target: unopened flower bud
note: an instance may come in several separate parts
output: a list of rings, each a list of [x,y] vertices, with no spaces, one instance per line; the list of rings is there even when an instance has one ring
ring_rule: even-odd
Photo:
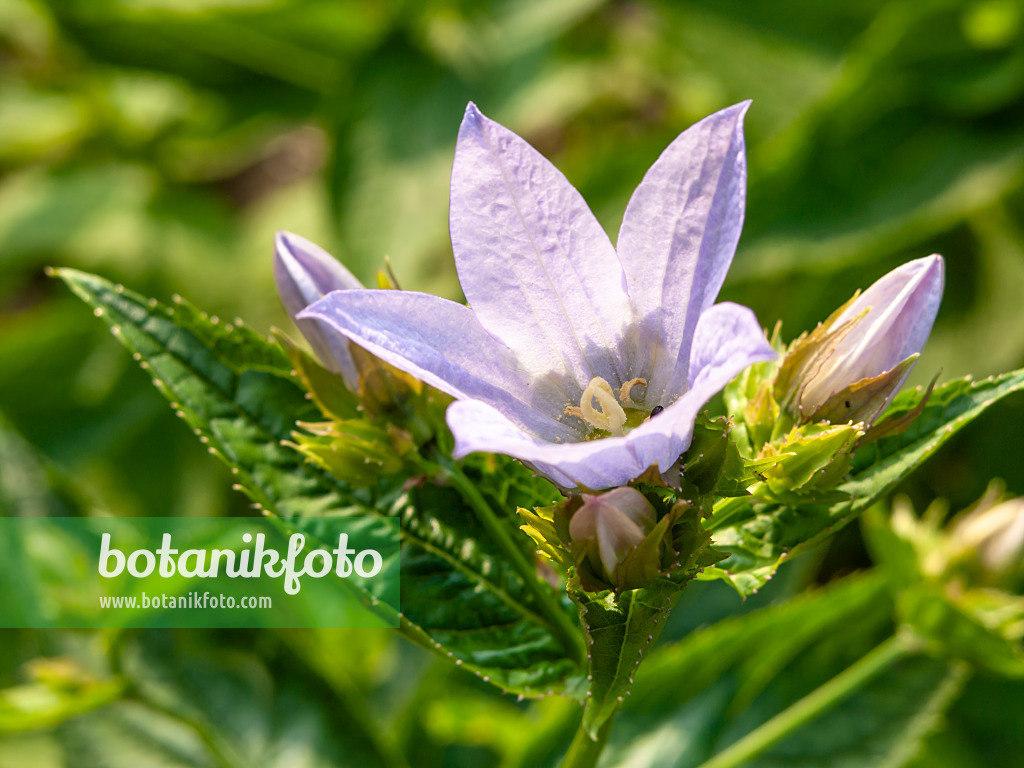
[[[349,341],[326,327],[323,321],[296,317],[307,306],[333,291],[363,288],[362,284],[342,265],[325,251],[304,238],[288,232],[280,231],[275,236],[274,272],[278,291],[284,306],[316,353],[324,367],[342,376],[347,387],[352,391],[357,390],[357,371],[350,349]]]
[[[776,383],[776,396],[780,403],[802,421],[862,422],[873,423],[897,393],[930,333],[941,299],[944,281],[944,263],[941,256],[934,255],[905,264],[890,272],[831,316],[825,323],[793,344],[782,364]]]
[[[623,561],[644,539],[656,524],[655,512],[652,506],[639,491],[628,487],[621,487],[597,496],[583,495],[584,504],[572,517],[569,528],[571,539],[578,544],[591,544],[595,546],[598,562],[591,558],[591,565],[607,583],[616,584],[616,570]]]
[[[1024,498],[1016,498],[987,508],[983,507],[967,514],[957,521],[951,531],[952,540],[958,549],[974,552],[977,561],[986,573],[996,576],[1009,573],[1021,567],[1024,556]]]

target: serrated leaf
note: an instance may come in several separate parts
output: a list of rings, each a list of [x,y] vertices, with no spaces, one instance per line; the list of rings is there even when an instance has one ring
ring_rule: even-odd
[[[675,597],[680,593],[681,585],[663,577],[656,580],[647,588],[627,591],[617,597],[610,591],[599,595],[578,591],[575,596],[587,637],[587,651],[590,658],[590,685],[583,717],[583,725],[593,738],[597,738],[598,730],[616,711],[630,691],[638,666],[660,632]]]
[[[857,497],[876,498],[893,487],[914,468],[930,456],[954,434],[1002,398],[1024,389],[1024,368],[974,383],[969,377],[952,381],[935,388],[920,414],[905,431],[864,446],[854,454],[852,481],[845,487]],[[888,419],[896,419],[918,406],[923,394],[917,390],[910,390],[899,395],[887,410],[878,426],[883,426]]]
[[[730,553],[730,557],[719,565],[720,570],[705,575],[724,577],[743,594],[755,593],[771,576],[783,560],[815,544],[855,518],[935,452],[958,431],[1002,398],[1024,389],[1024,369],[975,383],[968,378],[952,381],[934,389],[919,416],[901,433],[882,438],[854,451],[850,478],[836,489],[850,496],[847,501],[830,504],[730,504],[728,514],[717,514],[708,526],[714,533],[714,546]],[[879,424],[897,418],[919,406],[924,393],[912,390],[897,396]]]
[[[292,437],[296,421],[316,421],[323,418],[292,375],[290,361],[280,348],[249,330],[216,323],[184,302],[166,307],[89,274],[63,269],[58,275],[113,328],[117,338],[136,356],[161,391],[213,452],[230,466],[240,486],[261,508],[285,518],[331,515],[397,514],[402,524],[403,613],[398,617],[401,631],[415,642],[471,669],[498,686],[528,695],[560,689],[578,669],[552,630],[551,606],[541,603],[508,564],[459,494],[429,484],[403,492],[401,488],[351,489],[283,444]],[[524,506],[552,502],[542,489],[551,485],[505,466],[488,492],[500,509],[510,510],[506,523],[528,553],[530,540],[518,531],[512,512],[517,502]],[[572,614],[566,599],[559,609]]]

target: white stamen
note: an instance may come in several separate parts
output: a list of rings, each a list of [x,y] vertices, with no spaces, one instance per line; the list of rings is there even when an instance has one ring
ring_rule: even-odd
[[[608,382],[602,378],[596,377],[590,381],[581,398],[580,405],[580,411],[584,420],[594,427],[607,431],[613,436],[623,436],[626,415],[623,409],[616,399],[614,392]],[[600,410],[594,407],[595,400]]]

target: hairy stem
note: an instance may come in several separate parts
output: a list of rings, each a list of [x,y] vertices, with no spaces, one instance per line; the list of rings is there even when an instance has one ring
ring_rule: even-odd
[[[906,635],[898,634],[889,638],[842,672],[755,729],[704,763],[698,768],[739,768],[813,719],[845,699],[901,658],[913,652],[913,645]]]

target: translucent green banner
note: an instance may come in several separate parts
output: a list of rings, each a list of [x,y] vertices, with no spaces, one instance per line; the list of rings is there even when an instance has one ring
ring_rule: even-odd
[[[270,518],[87,518],[23,517],[0,519],[0,627],[43,628],[176,627],[263,627],[364,628],[397,627],[399,606],[399,542],[396,518],[310,518],[284,521]]]

